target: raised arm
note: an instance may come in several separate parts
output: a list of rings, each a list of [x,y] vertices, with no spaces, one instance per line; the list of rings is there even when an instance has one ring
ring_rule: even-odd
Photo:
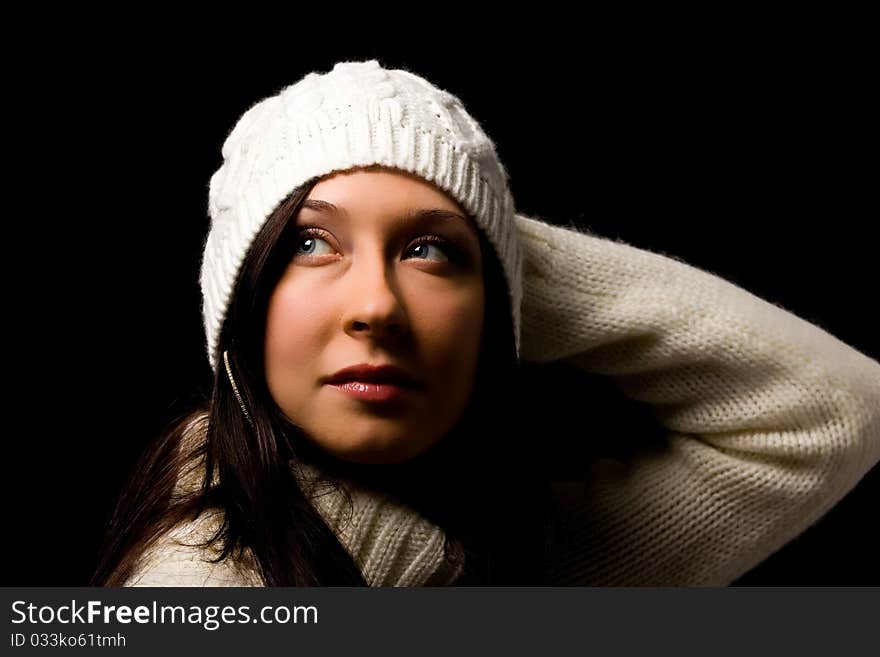
[[[564,361],[591,373],[612,376],[622,394],[649,405],[668,438],[663,448],[645,445],[627,462],[602,457],[591,462],[585,482],[556,486],[568,535],[551,561],[551,584],[698,586],[730,584],[812,525],[856,485],[880,458],[880,364],[816,326],[718,277],[675,259],[612,240],[517,215],[524,252],[522,360],[534,362]]]

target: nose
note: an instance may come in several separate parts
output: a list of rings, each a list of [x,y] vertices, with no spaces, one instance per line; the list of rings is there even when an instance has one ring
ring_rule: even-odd
[[[344,325],[346,333],[357,339],[369,338],[378,341],[402,337],[407,332],[407,322],[405,310],[402,304],[396,278],[390,273],[381,256],[367,259],[363,258],[352,266],[348,274],[352,282],[344,316]]]

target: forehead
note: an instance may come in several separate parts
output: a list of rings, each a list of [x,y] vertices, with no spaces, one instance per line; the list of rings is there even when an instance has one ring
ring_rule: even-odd
[[[388,218],[401,221],[441,220],[455,226],[476,233],[476,228],[471,217],[457,201],[444,191],[429,181],[408,172],[380,166],[371,166],[332,173],[319,180],[307,195],[301,211],[306,214],[318,213],[344,219],[355,213],[360,217],[371,216],[377,219]]]

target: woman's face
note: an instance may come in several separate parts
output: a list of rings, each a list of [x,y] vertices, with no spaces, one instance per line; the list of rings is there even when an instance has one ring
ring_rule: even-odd
[[[334,173],[320,180],[309,193],[298,215],[292,218],[301,231],[293,247],[288,266],[269,299],[264,364],[269,391],[281,410],[330,454],[352,463],[400,463],[421,453],[445,436],[463,415],[474,389],[484,312],[484,290],[478,233],[462,208],[453,199],[427,181],[404,172],[382,167],[367,167]],[[359,364],[400,366],[419,380],[420,387],[407,390],[390,401],[366,401],[324,381],[340,369]],[[443,242],[421,240],[431,235],[442,238]]]

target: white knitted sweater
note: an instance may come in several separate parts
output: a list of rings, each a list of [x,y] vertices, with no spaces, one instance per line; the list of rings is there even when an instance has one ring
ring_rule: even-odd
[[[852,489],[880,459],[880,364],[814,325],[714,275],[667,256],[518,215],[516,219],[523,252],[522,359],[531,362],[564,361],[593,374],[612,376],[621,394],[650,405],[668,440],[664,449],[646,446],[625,462],[603,456],[590,463],[585,481],[551,483],[567,538],[547,562],[548,585],[701,586],[730,584],[812,525]],[[342,499],[331,496],[320,497],[317,506],[374,587],[451,584],[460,574],[442,559],[443,533],[412,510],[387,496],[348,487],[356,503],[351,523],[344,525]],[[258,577],[225,564],[208,564],[196,550],[177,544],[176,539],[203,537],[216,520],[209,517],[175,531],[148,553],[128,586],[260,586]],[[583,439],[573,428],[570,440]]]

